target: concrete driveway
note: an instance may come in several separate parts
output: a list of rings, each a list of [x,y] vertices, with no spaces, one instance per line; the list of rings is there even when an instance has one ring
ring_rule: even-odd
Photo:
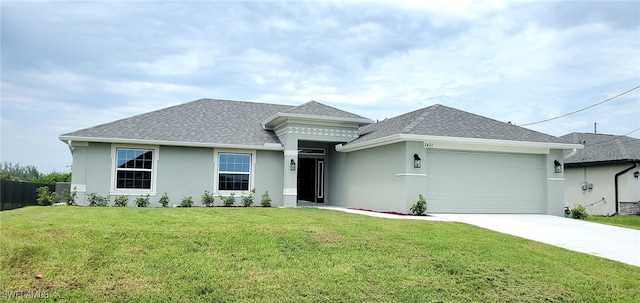
[[[503,214],[432,214],[432,216],[474,225],[488,229],[556,246],[613,260],[640,267],[640,230],[631,229],[547,215]]]

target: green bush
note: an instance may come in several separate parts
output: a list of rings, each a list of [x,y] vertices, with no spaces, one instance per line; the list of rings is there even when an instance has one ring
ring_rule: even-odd
[[[269,195],[268,191],[264,191],[266,192],[261,196],[261,206],[264,207],[271,207],[271,204],[272,200]]]
[[[215,198],[214,194],[210,192],[207,190],[205,190],[203,196],[201,197],[201,201],[204,206],[207,207],[212,207],[214,204]]]
[[[162,206],[163,207],[167,207],[170,201],[168,194],[165,192],[161,197],[159,201]]]
[[[230,196],[221,196],[221,198],[223,202],[223,206],[228,207],[229,207],[233,206],[236,200],[235,199],[235,193],[231,193]]]
[[[60,202],[60,196],[55,192],[50,192],[49,188],[47,186],[43,186],[38,188],[37,189],[38,196],[37,200],[38,204],[44,206],[49,206]]]
[[[253,189],[247,194],[243,193],[241,197],[243,207],[249,207],[254,203],[255,189]]]
[[[125,196],[121,195],[122,196],[116,196],[116,198],[114,200],[114,207],[126,207],[128,204],[129,200],[129,196]]]
[[[140,196],[135,199],[135,203],[137,206],[138,207],[148,207],[150,204],[150,198],[148,194],[142,196]]]
[[[192,207],[193,203],[193,200],[191,196],[186,196],[188,197],[183,197],[180,203],[180,206],[183,207]]]
[[[109,200],[110,202],[110,197],[109,195],[105,196],[101,196],[94,192],[91,192],[87,194],[87,198],[90,206],[104,207],[108,206]]]
[[[587,211],[586,211],[585,207],[580,204],[575,204],[573,208],[571,209],[572,217],[575,219],[587,219],[588,215]]]
[[[75,205],[76,205],[76,202],[75,202],[77,195],[77,187],[73,187],[75,188],[70,192],[65,190],[65,192],[63,196],[63,198],[66,202],[66,204],[70,206]]]
[[[426,200],[422,194],[419,194],[419,200],[411,206],[410,211],[414,214],[419,216],[423,216],[425,213],[427,208],[426,201]]]

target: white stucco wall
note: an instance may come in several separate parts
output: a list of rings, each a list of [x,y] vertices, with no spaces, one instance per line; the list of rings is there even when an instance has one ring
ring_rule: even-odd
[[[610,215],[614,213],[616,209],[615,200],[615,183],[614,178],[616,174],[632,166],[631,164],[619,164],[615,165],[592,166],[568,168],[565,171],[565,203],[573,208],[575,204],[582,204],[586,209],[589,214],[600,215]],[[630,202],[640,200],[640,181],[632,176],[635,169],[619,176],[619,200],[622,202]],[[593,184],[592,190],[582,190],[582,183],[585,181]],[[607,203],[600,202],[590,206],[589,205],[602,199],[603,197]]]

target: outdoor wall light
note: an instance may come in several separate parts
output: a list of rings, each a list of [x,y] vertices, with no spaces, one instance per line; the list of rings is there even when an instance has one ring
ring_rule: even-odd
[[[296,169],[296,164],[294,160],[292,159],[291,158],[290,165],[290,169],[291,171],[295,171]]]
[[[421,166],[421,159],[418,154],[414,154],[414,168],[420,168]]]
[[[640,175],[640,172],[639,171],[635,171],[634,174],[633,173],[635,179],[638,179]]]
[[[561,173],[562,171],[562,165],[558,160],[554,160],[555,172],[556,173]]]

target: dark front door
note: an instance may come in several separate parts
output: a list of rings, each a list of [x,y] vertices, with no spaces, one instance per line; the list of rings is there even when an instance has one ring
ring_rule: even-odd
[[[298,175],[298,200],[302,200],[311,202],[320,203],[324,203],[324,160],[315,158],[299,158]]]

